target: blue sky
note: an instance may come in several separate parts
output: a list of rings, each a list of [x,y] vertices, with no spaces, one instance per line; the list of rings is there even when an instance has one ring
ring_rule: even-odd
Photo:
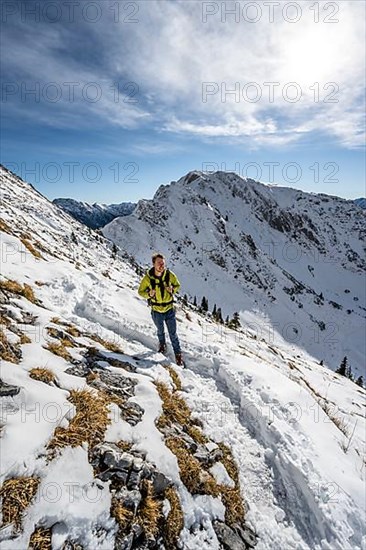
[[[281,2],[270,9],[262,2],[120,1],[25,2],[8,0],[2,3],[2,127],[1,138],[2,162],[35,186],[49,198],[64,197],[108,203],[151,198],[159,185],[179,178],[190,170],[231,170],[260,181],[351,198],[365,196],[365,118],[364,2]]]

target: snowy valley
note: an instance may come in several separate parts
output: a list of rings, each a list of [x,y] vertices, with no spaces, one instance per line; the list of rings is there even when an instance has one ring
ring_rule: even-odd
[[[366,550],[365,516],[366,440],[366,390],[334,371],[346,354],[355,374],[364,376],[365,278],[365,211],[349,200],[267,186],[229,174],[192,172],[179,181],[159,188],[152,201],[140,201],[132,214],[117,218],[100,231],[85,227],[11,172],[1,167],[1,383],[1,471],[2,525],[0,536],[2,550],[34,549],[75,550],[154,548],[198,550],[240,549],[275,550]],[[207,297],[211,307],[215,301],[226,316],[239,311],[242,329],[233,330],[180,300],[177,304],[178,328],[188,367],[184,369],[156,351],[156,336],[147,305],[137,294],[141,264],[149,264],[151,251],[163,248],[189,299]],[[113,242],[121,248],[116,254]]]

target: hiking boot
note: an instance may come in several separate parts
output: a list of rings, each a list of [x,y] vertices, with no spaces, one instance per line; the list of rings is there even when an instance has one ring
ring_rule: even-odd
[[[167,349],[167,347],[165,343],[163,344],[159,344],[158,352],[164,354],[166,353]]]
[[[181,353],[179,353],[175,354],[176,365],[177,364],[179,366],[184,366],[183,358]]]

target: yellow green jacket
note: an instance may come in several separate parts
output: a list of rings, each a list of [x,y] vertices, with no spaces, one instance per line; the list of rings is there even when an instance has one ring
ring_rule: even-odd
[[[141,282],[138,290],[138,294],[149,301],[151,308],[157,312],[164,313],[168,311],[172,308],[174,303],[173,296],[180,289],[180,282],[174,273],[166,268],[161,277],[156,277],[154,273],[154,269],[152,266],[146,273]],[[154,297],[150,299],[149,292],[152,288],[155,289],[156,293]],[[167,291],[166,287],[171,285],[173,288],[173,295]],[[165,282],[169,279],[169,285]]]

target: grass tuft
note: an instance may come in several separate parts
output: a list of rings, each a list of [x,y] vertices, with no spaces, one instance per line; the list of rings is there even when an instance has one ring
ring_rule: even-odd
[[[168,371],[171,377],[177,391],[181,391],[182,389],[182,384],[179,376],[172,366],[170,365],[165,366],[165,367]]]
[[[25,283],[24,285],[23,296],[28,300],[33,303],[36,303],[37,301],[32,288],[31,286]]]
[[[30,537],[29,545],[27,550],[52,550],[52,542],[51,544],[52,534],[51,529],[41,528],[43,527],[37,527]]]
[[[138,512],[138,518],[148,538],[150,536],[154,537],[158,534],[159,528],[159,523],[163,516],[162,513],[162,503],[154,497],[153,485],[151,481],[143,480],[142,485],[142,493],[143,497]]]
[[[182,439],[178,437],[168,437],[166,440],[167,447],[173,452],[177,459],[181,478],[188,490],[193,494],[208,494],[214,496],[218,496],[220,493],[220,487],[215,480],[212,475],[205,471],[202,467],[200,462],[190,453]]]
[[[238,469],[229,447],[222,442],[219,442],[218,445],[223,455],[221,461],[225,467],[229,475],[235,484],[235,487],[230,487],[223,485],[221,486],[222,492],[222,499],[226,508],[225,519],[229,526],[230,526],[238,522],[242,522],[245,515],[245,511],[240,492],[240,485]]]
[[[21,351],[18,346],[9,342],[3,329],[0,329],[0,359],[16,364],[20,362],[21,355]]]
[[[25,283],[23,288],[21,284],[14,280],[8,280],[4,281],[4,280],[0,281],[0,289],[24,297],[28,300],[33,303],[37,303],[37,300],[34,294],[33,290],[31,286]]]
[[[32,368],[29,372],[29,376],[33,379],[43,382],[49,385],[54,384],[56,379],[55,374],[50,370],[46,368]]]
[[[166,548],[177,548],[180,534],[184,526],[184,521],[183,512],[180,501],[178,493],[174,487],[168,487],[165,492],[165,497],[169,501],[170,505],[170,510],[168,516],[166,520],[165,527],[163,534]]]
[[[7,223],[6,221],[1,218],[0,219],[0,231],[2,231],[11,235],[13,234],[13,233],[10,227]]]
[[[91,339],[97,342],[107,349],[112,352],[117,353],[123,354],[124,352],[119,346],[118,344],[109,340],[101,338],[98,334],[94,333],[89,336]]]
[[[32,341],[29,337],[29,336],[24,333],[23,332],[20,336],[20,344],[22,345],[32,343]]]
[[[0,491],[0,496],[2,499],[2,515],[3,525],[14,523],[16,529],[20,529],[22,521],[22,517],[24,512],[29,505],[36,494],[40,480],[38,478],[28,477],[21,477],[19,478],[12,478],[5,481]]]
[[[169,389],[167,385],[161,382],[154,382],[162,402],[163,412],[165,416],[168,423],[172,423],[177,422],[183,426],[189,423],[190,419],[191,412],[188,406],[182,397],[172,393]]]
[[[113,497],[111,508],[111,516],[114,517],[118,524],[122,533],[126,533],[128,529],[131,525],[134,515],[132,511],[128,509],[117,499]]]
[[[33,245],[28,239],[22,238],[20,239],[22,243],[32,255],[38,259],[43,259],[43,258],[39,251],[35,249]]]
[[[65,347],[61,342],[59,343],[53,342],[49,342],[45,348],[56,355],[61,357],[68,361],[71,361],[72,357]]]
[[[84,390],[71,390],[68,400],[76,407],[76,413],[69,423],[68,428],[57,427],[51,440],[48,445],[49,449],[63,448],[67,446],[76,447],[85,442],[92,447],[96,445],[102,441],[106,430],[111,421],[109,417],[109,411],[108,407],[111,401],[105,393]]]

